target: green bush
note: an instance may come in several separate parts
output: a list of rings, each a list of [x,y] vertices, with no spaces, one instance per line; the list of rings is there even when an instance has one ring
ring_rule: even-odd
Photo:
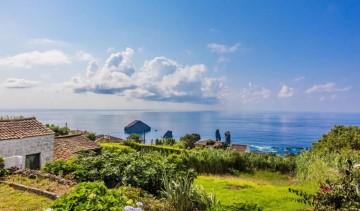
[[[8,174],[10,172],[8,170],[4,169],[5,165],[5,159],[1,157],[0,158],[0,177],[2,177]]]
[[[309,194],[302,191],[290,189],[288,190],[303,198],[296,200],[296,201],[302,203],[306,203],[314,206],[316,211],[317,210],[360,210],[360,164],[353,165],[353,161],[347,160],[347,165],[346,169],[339,172],[341,174],[341,178],[336,181],[332,181],[327,178],[325,182],[321,182],[318,192],[315,194]]]
[[[128,136],[127,139],[128,141],[132,141],[138,143],[142,143],[144,141],[139,134],[132,134]]]
[[[103,149],[104,150],[108,150],[113,152],[124,153],[132,153],[136,151],[132,148],[119,143],[100,143],[100,145]]]
[[[68,166],[66,162],[61,161],[57,161],[47,164],[43,171],[48,173],[59,174],[58,172],[62,172],[63,175],[70,174],[68,175],[79,182],[90,181],[103,181],[107,187],[113,188],[118,185],[130,185],[134,187],[139,187],[153,194],[158,194],[161,188],[161,177],[164,172],[175,172],[175,165],[168,162],[165,157],[158,152],[153,152],[142,154],[139,152],[121,153],[104,149],[100,155],[93,153],[80,153],[77,158],[72,161],[70,168]]]
[[[77,186],[75,191],[73,191],[68,194],[62,196],[54,201],[54,202],[51,206],[55,211],[60,210],[66,210],[70,211],[75,210],[107,210],[122,211],[126,205],[126,199],[122,193],[118,190],[110,190],[106,188],[103,184],[96,182],[91,183],[82,183]]]
[[[155,141],[155,145],[166,145],[173,146],[176,142],[176,140],[171,138],[169,139],[156,139]]]
[[[317,153],[325,154],[331,152],[338,152],[342,150],[360,150],[360,128],[357,126],[351,126],[335,125],[328,134],[324,134],[322,138],[313,144],[312,151],[316,152]]]
[[[198,187],[193,185],[193,181],[194,177],[189,173],[187,173],[182,175],[178,175],[174,177],[168,176],[168,174],[164,174],[163,177],[164,190],[162,192],[163,195],[168,201],[175,209],[180,211],[195,210],[199,210],[203,211],[217,205],[221,203],[217,201],[214,193],[207,194],[202,187]]]
[[[201,139],[201,136],[198,134],[192,133],[194,134],[187,134],[184,136],[180,138],[180,142],[181,141],[185,143],[185,148],[192,149],[195,147],[195,143]]]
[[[360,153],[356,153],[355,151],[345,151],[334,153],[317,153],[313,151],[303,152],[298,155],[296,159],[296,178],[298,182],[303,183],[309,182],[313,184],[317,184],[328,179],[335,181],[339,180],[341,177],[340,170],[345,168],[344,164],[348,158],[359,164],[360,162]]]
[[[93,132],[87,132],[86,135],[87,138],[93,141],[95,141],[96,137],[96,134]]]
[[[70,131],[70,129],[66,127],[61,127],[53,125],[55,124],[48,125],[49,124],[45,125],[55,133],[55,136],[68,135]]]
[[[46,163],[44,167],[41,171],[55,175],[61,175],[59,176],[67,175],[74,171],[75,171],[76,167],[72,162],[71,160],[57,160],[55,161]]]
[[[155,145],[141,144],[131,141],[125,141],[122,143],[126,146],[128,146],[138,151],[140,151],[146,153],[154,151],[157,151],[163,154],[168,155],[173,153],[177,153],[178,154],[182,152],[182,150],[178,148],[169,146]]]

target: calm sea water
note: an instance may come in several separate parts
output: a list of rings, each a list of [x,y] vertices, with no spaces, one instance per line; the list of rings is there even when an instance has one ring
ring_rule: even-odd
[[[232,143],[246,144],[250,145],[252,151],[274,152],[280,154],[295,153],[299,152],[300,148],[309,148],[313,142],[318,140],[335,125],[360,125],[360,113],[301,113],[267,112],[231,113],[206,111],[202,112],[197,111],[191,112],[159,111],[155,110],[0,110],[0,116],[17,116],[22,115],[27,117],[34,116],[44,124],[52,124],[63,126],[67,123],[69,128],[82,130],[93,131],[99,134],[107,134],[125,138],[124,127],[134,120],[140,120],[151,126],[152,130],[146,134],[146,139],[149,144],[152,139],[161,138],[167,130],[171,130],[176,139],[188,133],[199,133],[203,140],[210,139],[215,139],[215,132],[218,128],[222,135],[222,140],[224,140],[224,132],[230,131]]]

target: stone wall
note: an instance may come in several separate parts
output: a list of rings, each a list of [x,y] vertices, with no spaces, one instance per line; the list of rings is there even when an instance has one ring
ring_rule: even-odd
[[[26,138],[0,141],[0,157],[5,157],[3,158],[14,156],[23,156],[22,163],[22,168],[26,167],[25,166],[26,155],[40,153],[40,166],[43,168],[46,162],[50,162],[54,160],[54,135],[48,135],[44,136],[32,137]]]

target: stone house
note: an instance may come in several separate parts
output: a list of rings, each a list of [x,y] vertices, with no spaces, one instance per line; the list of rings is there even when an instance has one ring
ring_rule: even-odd
[[[46,162],[50,162],[54,160],[54,132],[47,128],[33,117],[31,118],[12,119],[6,120],[0,120],[0,157],[4,157],[6,161],[5,162],[6,167],[11,167],[15,165],[20,168],[39,169],[43,167]]]

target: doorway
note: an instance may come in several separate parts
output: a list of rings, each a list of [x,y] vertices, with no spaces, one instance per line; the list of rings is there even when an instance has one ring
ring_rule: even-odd
[[[40,168],[40,153],[36,153],[38,154],[34,154],[26,155],[25,168],[33,170],[39,170]]]

